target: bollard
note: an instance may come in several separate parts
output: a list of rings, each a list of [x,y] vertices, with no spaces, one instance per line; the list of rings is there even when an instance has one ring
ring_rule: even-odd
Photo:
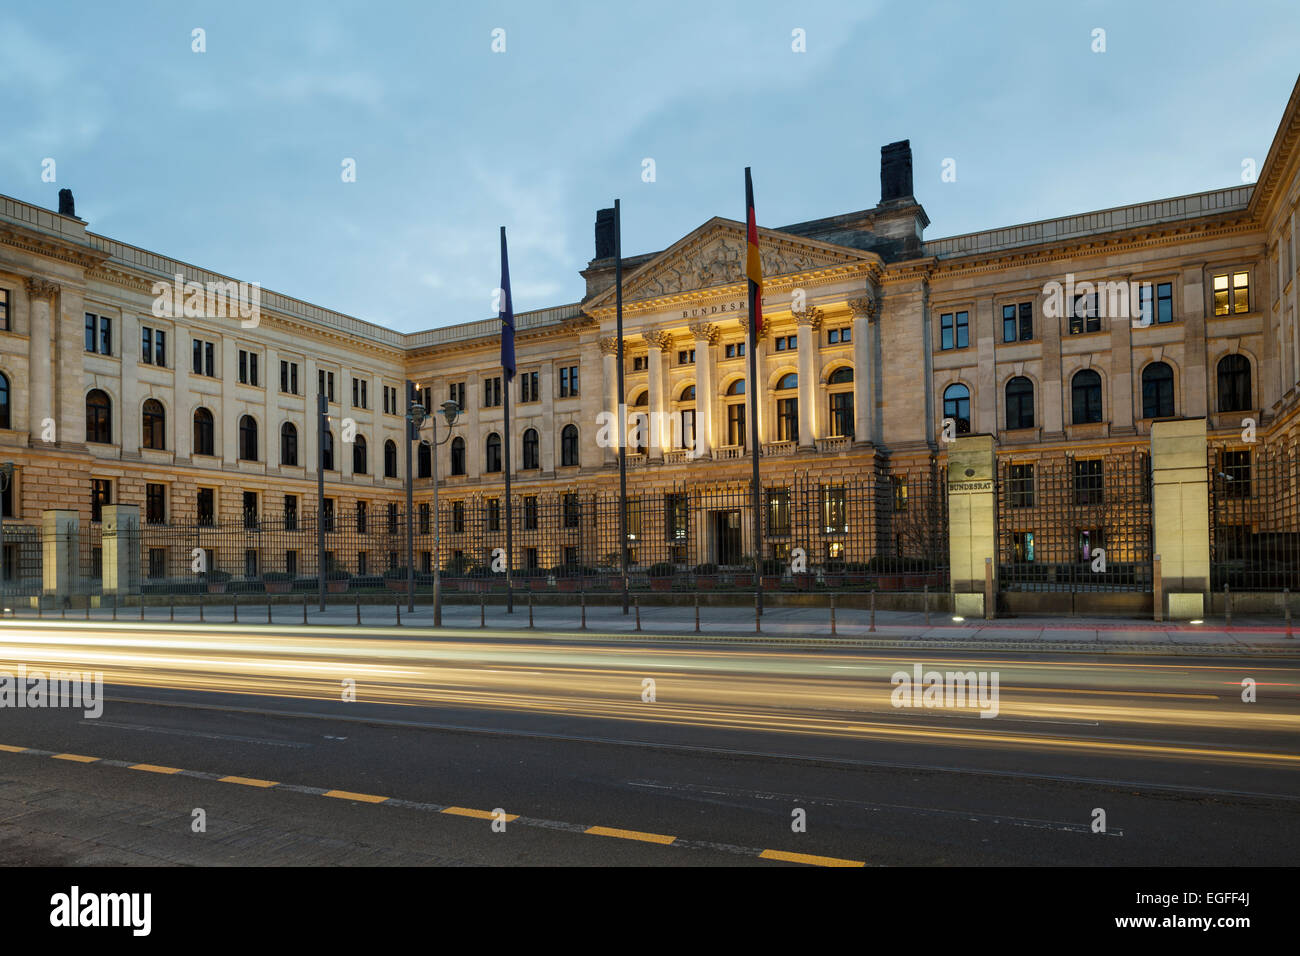
[[[761,598],[761,591],[756,591],[754,603],[755,621],[755,634],[761,633],[761,608],[760,604]]]
[[[43,619],[43,595],[38,595],[37,600],[38,618]]]
[[[358,627],[362,625],[360,602],[358,594],[356,600],[356,623]]]
[[[1284,588],[1283,594],[1283,598],[1286,626],[1286,639],[1294,639],[1294,635],[1292,629],[1292,621],[1291,610],[1289,604],[1289,588]]]
[[[587,627],[585,597],[585,590],[580,593],[581,615],[581,629],[586,631]]]
[[[273,623],[272,614],[272,608],[271,601],[268,595],[267,610],[267,624],[269,625]]]
[[[534,629],[534,620],[533,597],[531,589],[528,593],[528,629]]]
[[[175,620],[175,608],[174,597],[169,597],[169,621],[174,622]]]
[[[90,619],[90,607],[91,599],[89,593],[87,596],[87,602],[85,612],[85,619],[88,620]]]
[[[143,593],[140,598],[139,610],[139,620],[144,622],[145,616],[145,610],[144,612],[145,603],[143,599]]]
[[[205,622],[205,598],[202,592],[200,592],[199,613],[199,618],[200,622]]]
[[[635,609],[635,630],[640,633],[641,630],[641,618],[639,604],[639,597],[634,599]]]
[[[237,591],[233,596],[233,601],[232,606],[233,614],[232,623],[238,623],[238,618],[239,596]]]
[[[876,593],[874,589],[870,593],[870,621],[869,632],[876,632]]]
[[[401,604],[400,600],[395,601],[395,605],[396,621],[397,626],[401,626]]]
[[[112,610],[112,620],[115,621],[117,620],[118,603],[118,599],[116,594],[113,595]]]
[[[305,592],[303,598],[302,608],[303,614],[303,624],[307,626],[308,622],[307,599]]]
[[[830,597],[830,628],[832,637],[837,635],[836,606],[836,594],[832,590]]]
[[[923,586],[924,596],[924,614],[925,626],[929,627],[931,623],[928,584]]]
[[[1232,616],[1231,597],[1229,585],[1225,582],[1224,589],[1224,600],[1225,626],[1229,628],[1232,626]]]
[[[485,596],[483,592],[480,592],[480,627],[485,628]]]
[[[700,605],[699,594],[698,590],[695,594],[694,604],[695,618],[695,633],[700,633]]]

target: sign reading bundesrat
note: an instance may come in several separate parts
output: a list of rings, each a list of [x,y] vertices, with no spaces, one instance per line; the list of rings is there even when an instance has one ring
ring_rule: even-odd
[[[954,612],[960,616],[984,616],[986,559],[996,559],[996,536],[993,476],[994,464],[994,440],[992,435],[961,436],[948,446],[948,477],[949,539],[952,589],[954,594]]]

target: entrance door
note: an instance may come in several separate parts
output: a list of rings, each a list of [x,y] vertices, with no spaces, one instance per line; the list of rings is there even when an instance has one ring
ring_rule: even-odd
[[[714,543],[716,562],[720,565],[739,564],[742,554],[741,512],[736,510],[714,512]]]

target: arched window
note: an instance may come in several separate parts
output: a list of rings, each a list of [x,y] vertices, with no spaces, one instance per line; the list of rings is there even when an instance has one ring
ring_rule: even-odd
[[[256,420],[250,415],[243,415],[239,423],[239,460],[258,461],[258,426]]]
[[[283,422],[281,429],[280,441],[281,447],[280,463],[284,466],[298,466],[298,433],[295,425],[290,422]]]
[[[487,436],[485,447],[485,471],[489,473],[502,472],[502,453],[500,436],[494,432]]]
[[[536,429],[529,428],[524,433],[522,443],[523,462],[522,469],[527,470],[539,469],[539,440]]]
[[[1006,428],[1009,430],[1033,428],[1035,423],[1034,404],[1034,388],[1032,383],[1027,377],[1017,376],[1008,381],[1005,388],[1006,416]]]
[[[8,378],[4,374],[0,374],[0,428],[7,429],[11,428],[10,384]]]
[[[956,424],[956,433],[961,434],[970,433],[970,392],[966,386],[958,383],[948,386],[943,395],[943,414],[945,419],[953,419]]]
[[[214,421],[212,413],[204,407],[200,407],[195,410],[193,417],[194,441],[194,454],[214,456]]]
[[[571,423],[563,428],[561,435],[561,462],[563,466],[577,466],[579,462],[579,433],[577,427]]]
[[[1085,369],[1075,374],[1072,380],[1072,424],[1098,423],[1102,421],[1103,410],[1102,403],[1102,386],[1100,374],[1093,370]]]
[[[775,389],[777,393],[776,408],[777,441],[786,442],[799,442],[799,415],[797,390],[798,386],[798,375],[792,372],[784,375],[777,381]]]
[[[333,434],[331,430],[325,429],[322,434],[321,453],[321,466],[324,471],[335,471],[334,448]]]
[[[463,437],[458,436],[452,439],[450,450],[451,466],[451,475],[466,475],[466,444]]]
[[[1250,362],[1245,356],[1238,354],[1224,356],[1219,362],[1217,369],[1218,395],[1218,411],[1223,412],[1245,411],[1252,408]]]
[[[165,411],[162,403],[155,399],[147,399],[142,405],[142,447],[147,449],[160,450],[165,449]]]
[[[366,440],[362,435],[358,434],[354,436],[353,449],[353,458],[352,469],[354,474],[364,475],[368,473],[368,449]]]
[[[1174,379],[1172,370],[1169,365],[1163,362],[1149,364],[1142,372],[1142,417],[1151,419],[1172,417],[1174,413]]]
[[[386,440],[384,447],[384,478],[396,478],[398,470],[397,446],[393,440]]]
[[[829,410],[828,422],[830,437],[855,437],[855,415],[853,385],[853,368],[846,366],[842,366],[831,372],[827,379]]]
[[[745,447],[746,441],[745,403],[741,401],[735,401],[726,403],[727,419],[727,445]],[[725,394],[729,397],[739,397],[745,395],[745,379],[738,379],[728,387]]]
[[[112,440],[111,415],[111,400],[103,390],[95,389],[88,393],[86,400],[86,442],[109,444]]]
[[[417,477],[422,478],[432,478],[432,451],[430,445],[422,441],[418,446],[417,455]]]

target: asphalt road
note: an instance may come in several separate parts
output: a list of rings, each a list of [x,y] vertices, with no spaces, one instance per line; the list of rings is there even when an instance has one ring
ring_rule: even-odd
[[[414,635],[355,629],[8,621],[0,626],[0,671],[102,671],[106,683],[102,717],[86,720],[80,710],[0,707],[0,864],[870,865],[1290,865],[1300,855],[1300,660],[1265,656],[1180,657],[904,647],[890,649],[726,647],[718,644],[476,632]],[[996,716],[977,706],[897,707],[892,676],[920,670],[997,675]],[[1243,679],[1255,682],[1256,702],[1242,700]],[[195,833],[196,809],[207,829]]]

